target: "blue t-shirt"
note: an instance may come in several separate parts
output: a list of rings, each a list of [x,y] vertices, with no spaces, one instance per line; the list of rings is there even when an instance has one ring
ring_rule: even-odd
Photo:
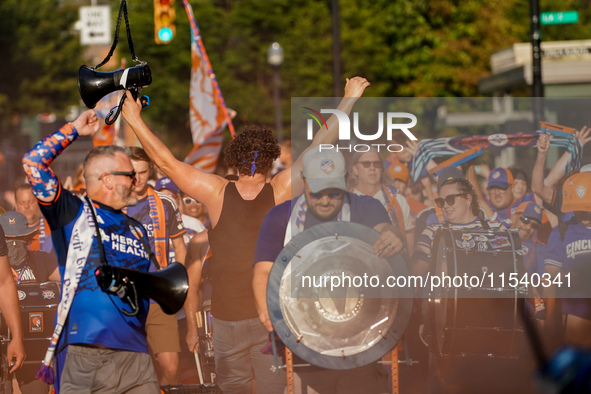
[[[564,235],[564,240],[561,240],[559,227],[554,228],[547,243],[545,259],[545,264],[555,266],[561,269],[563,274],[562,279],[562,286],[558,288],[558,295],[569,297],[562,299],[562,313],[573,314],[586,319],[591,319],[591,298],[584,298],[589,296],[589,279],[591,256],[591,228],[584,227],[573,219],[568,222],[568,226]],[[571,272],[571,286],[568,288],[564,274]],[[584,297],[582,298],[570,298],[572,297]]]
[[[98,241],[95,236],[71,306],[68,318],[59,340],[58,351],[68,344],[87,344],[100,345],[115,349],[148,353],[145,328],[148,306],[148,299],[141,299],[140,304],[144,313],[134,317],[125,316],[120,309],[130,310],[130,306],[117,296],[101,291],[93,272],[101,265]],[[147,272],[150,266],[150,261],[141,241],[133,233],[123,213],[95,201],[95,206],[106,260],[109,265],[117,266]],[[59,270],[63,280],[68,249],[74,225],[83,211],[82,201],[70,192],[59,186],[55,199],[51,203],[40,202],[41,211],[52,229],[52,240],[58,259]],[[144,228],[136,221],[129,219],[138,230],[146,236]]]
[[[284,240],[292,209],[292,205],[297,199],[291,201],[287,201],[272,208],[266,215],[261,226],[256,246],[255,252],[254,263],[262,261],[275,261],[284,246]],[[372,228],[378,224],[383,223],[391,223],[387,212],[380,202],[372,197],[355,195],[355,194],[347,192],[344,198],[349,200],[351,214],[350,221],[364,225]],[[304,224],[305,229],[324,222],[315,216],[308,210]]]
[[[544,274],[544,264],[545,246],[535,237],[533,236],[528,239],[522,243],[522,248],[524,252],[524,267],[528,274],[530,276],[535,273],[542,275]]]

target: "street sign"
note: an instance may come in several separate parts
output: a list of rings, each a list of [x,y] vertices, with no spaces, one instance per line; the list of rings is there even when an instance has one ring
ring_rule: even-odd
[[[79,8],[79,14],[81,25],[80,40],[81,38],[81,45],[90,45],[95,44],[104,45],[108,45],[112,43],[111,30],[111,23],[110,6],[84,6]]]
[[[541,24],[544,25],[565,24],[576,23],[578,22],[578,11],[563,11],[561,12],[549,12],[541,13]]]

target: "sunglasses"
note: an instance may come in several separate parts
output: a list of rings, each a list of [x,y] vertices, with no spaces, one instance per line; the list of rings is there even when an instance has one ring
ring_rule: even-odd
[[[183,197],[182,200],[185,205],[195,204],[199,204],[199,202],[194,199],[190,197]]]
[[[114,175],[126,176],[130,178],[133,181],[131,182],[135,182],[136,176],[136,172],[134,171],[127,172],[121,171],[111,171],[103,173],[99,176],[98,180],[101,180],[103,176],[103,175],[107,174]]]
[[[320,192],[314,193],[310,191],[308,194],[311,198],[317,199],[321,199],[322,197],[327,196],[332,199],[337,199],[342,197],[344,193],[343,191],[331,192],[322,191]]]
[[[357,164],[360,164],[364,167],[362,168],[369,168],[373,163],[374,168],[378,169],[382,169],[383,167],[384,166],[382,161],[358,161]]]
[[[539,224],[535,221],[523,216],[519,216],[519,218],[523,224],[530,224],[532,228],[534,230],[538,228]]]
[[[461,197],[466,198],[464,197],[468,194],[466,193],[459,193],[457,194],[453,194],[449,195],[444,198],[436,198],[434,201],[436,205],[440,208],[444,208],[444,203],[446,203],[450,206],[454,206],[456,197]]]

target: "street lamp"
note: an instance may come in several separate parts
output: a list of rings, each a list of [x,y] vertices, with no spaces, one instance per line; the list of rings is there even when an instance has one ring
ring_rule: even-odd
[[[276,122],[276,129],[277,141],[281,144],[283,135],[282,128],[282,117],[280,95],[280,83],[281,85],[280,68],[284,59],[284,51],[278,42],[272,43],[267,52],[267,61],[273,68],[274,101]]]

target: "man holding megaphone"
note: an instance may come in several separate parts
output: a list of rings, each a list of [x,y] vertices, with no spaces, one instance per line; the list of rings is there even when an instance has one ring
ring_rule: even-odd
[[[101,146],[91,150],[83,162],[88,199],[81,200],[64,188],[49,166],[66,147],[80,136],[92,136],[99,130],[99,120],[93,110],[88,110],[56,132],[41,141],[23,157],[23,166],[43,214],[51,228],[54,246],[57,254],[62,282],[62,292],[56,320],[56,327],[46,356],[37,376],[48,383],[55,383],[56,393],[102,392],[159,393],[159,385],[148,350],[145,328],[148,301],[146,297],[132,297],[125,293],[142,291],[139,282],[136,290],[121,285],[117,294],[114,289],[120,276],[127,275],[126,284],[147,273],[150,267],[150,252],[144,240],[148,235],[141,224],[123,214],[121,208],[134,205],[138,202],[134,194],[135,172],[126,149],[115,146]],[[112,280],[104,282],[106,269]],[[50,366],[55,365],[55,377]]]

